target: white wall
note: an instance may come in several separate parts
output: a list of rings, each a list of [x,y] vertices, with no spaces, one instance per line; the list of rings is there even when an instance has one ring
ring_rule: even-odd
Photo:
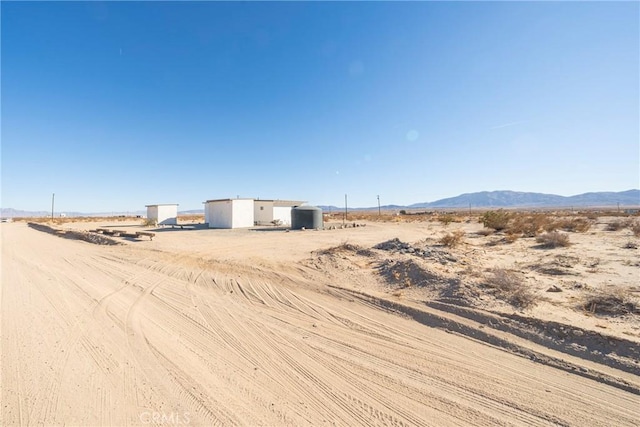
[[[273,220],[273,201],[268,201],[256,200],[254,206],[254,220],[257,225],[271,225],[271,221]]]
[[[177,217],[178,205],[152,205],[147,207],[147,219],[155,221],[159,225],[173,225],[177,224]]]
[[[291,226],[291,207],[273,207],[273,220],[280,220],[282,226]]]
[[[209,228],[233,228],[232,215],[232,200],[223,200],[221,201],[209,202],[205,204],[205,210],[208,211],[208,220]]]
[[[208,218],[209,228],[237,228],[250,227],[254,226],[254,199],[234,199],[230,200],[218,200],[205,203],[205,214]]]
[[[291,226],[291,213],[292,205],[303,205],[304,202],[272,200],[255,200],[254,205],[254,218],[256,225],[273,225],[273,221],[279,220],[281,225],[286,226]]]
[[[147,219],[157,221],[158,217],[158,207],[156,206],[147,206]]]
[[[254,199],[232,199],[233,204],[232,215],[232,228],[237,228],[250,227],[254,226]]]
[[[159,225],[173,225],[177,224],[177,219],[178,205],[159,205],[157,208],[157,220]]]

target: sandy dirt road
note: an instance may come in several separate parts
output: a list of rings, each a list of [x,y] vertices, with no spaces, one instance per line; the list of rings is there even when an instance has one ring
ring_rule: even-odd
[[[484,342],[428,326],[337,287],[328,287],[295,268],[276,272],[249,264],[219,262],[159,245],[100,246],[59,238],[16,223],[2,225],[1,363],[2,409],[1,425],[273,425],[340,425],[442,426],[453,425],[537,425],[616,426],[637,425],[640,414],[639,394],[536,362]]]

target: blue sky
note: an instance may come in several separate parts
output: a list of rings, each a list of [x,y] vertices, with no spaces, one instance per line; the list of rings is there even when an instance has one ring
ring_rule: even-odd
[[[235,196],[307,200],[313,204],[342,205],[348,193],[350,206],[375,206],[377,194],[383,204],[411,204],[485,190],[529,191],[569,195],[592,191],[619,191],[640,187],[639,2],[369,2],[267,3],[163,2],[2,2],[2,207],[30,210],[48,210],[52,193],[56,192],[56,210],[93,212],[134,211],[152,203],[179,203],[181,209],[199,209],[203,200]]]

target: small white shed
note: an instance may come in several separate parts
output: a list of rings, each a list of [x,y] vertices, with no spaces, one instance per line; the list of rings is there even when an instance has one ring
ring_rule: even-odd
[[[254,199],[248,198],[222,199],[208,200],[204,202],[205,220],[208,224],[208,228],[222,228],[226,229],[250,227],[254,226]]]
[[[280,200],[254,200],[254,220],[256,225],[275,225],[274,221],[279,223],[279,225],[287,226],[291,226],[291,209],[296,206],[304,205],[306,202],[302,201]]]
[[[147,211],[147,219],[155,221],[159,225],[177,225],[178,204],[156,204],[154,205],[146,205]]]

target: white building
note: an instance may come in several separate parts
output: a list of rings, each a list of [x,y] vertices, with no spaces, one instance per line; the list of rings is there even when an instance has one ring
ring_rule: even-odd
[[[254,224],[254,199],[248,198],[224,199],[207,200],[204,204],[205,220],[209,228],[223,228],[228,229],[235,228],[252,227]]]
[[[254,200],[254,217],[255,225],[274,225],[291,226],[291,209],[296,206],[300,206],[305,204],[305,201],[275,200]]]
[[[159,225],[177,225],[178,204],[157,204],[155,205],[146,205],[147,211],[147,219],[155,221]]]

